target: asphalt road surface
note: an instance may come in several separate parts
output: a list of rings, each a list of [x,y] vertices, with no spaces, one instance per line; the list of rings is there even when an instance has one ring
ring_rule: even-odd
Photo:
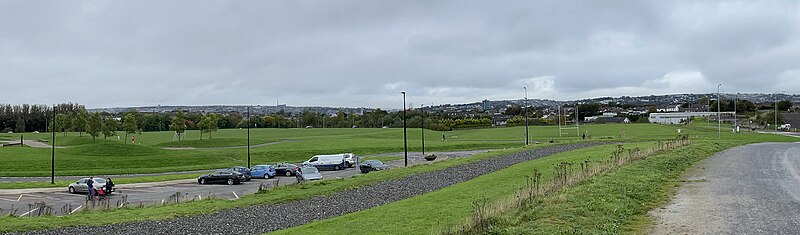
[[[698,165],[689,175],[686,183],[680,187],[677,194],[669,206],[650,212],[658,221],[650,233],[659,234],[800,234],[800,142],[798,143],[759,143],[735,148],[716,154]]]
[[[170,198],[177,193],[181,194],[182,200],[206,198],[211,195],[218,198],[233,199],[257,192],[261,185],[270,186],[278,182],[278,185],[283,185],[296,183],[295,177],[276,176],[272,179],[256,179],[236,185],[213,184],[205,185],[200,185],[194,180],[184,180],[165,182],[144,183],[147,186],[127,187],[121,184],[110,198],[111,204],[116,204],[122,200],[122,195],[126,196],[127,205],[152,204],[158,204],[163,201],[169,202]],[[86,194],[68,194],[66,185],[62,188],[36,189],[21,193],[16,190],[0,190],[0,214],[6,214],[10,211],[16,211],[17,216],[32,209],[34,204],[38,202],[44,202],[52,208],[54,213],[58,215],[65,213],[61,208],[75,208],[86,203]],[[360,173],[357,167],[336,171],[320,171],[324,179],[349,178]],[[471,156],[477,153],[485,152],[489,150],[475,150],[472,151],[437,152],[437,161],[446,160],[452,158]],[[409,165],[433,163],[424,159],[421,153],[409,153]],[[404,166],[404,160],[396,160],[385,163],[390,169]],[[60,177],[77,180],[82,177]],[[383,154],[382,156],[397,155],[397,154]],[[212,171],[202,171],[207,174]]]

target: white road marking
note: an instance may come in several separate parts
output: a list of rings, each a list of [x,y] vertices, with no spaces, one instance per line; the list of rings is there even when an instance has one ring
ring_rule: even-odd
[[[19,199],[18,197],[17,202],[19,202],[23,196],[25,194],[20,194]]]
[[[25,213],[19,216],[22,217],[23,217],[39,209],[40,208],[36,208],[32,210]]]
[[[234,192],[232,192],[236,198],[237,199],[239,199],[239,196]]]
[[[80,206],[72,210],[69,214],[71,214],[75,212],[83,207],[83,205],[80,205]]]

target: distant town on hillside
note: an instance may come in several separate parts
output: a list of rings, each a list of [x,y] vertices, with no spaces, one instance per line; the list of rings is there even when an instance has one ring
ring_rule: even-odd
[[[528,107],[545,108],[561,106],[572,106],[576,103],[596,103],[607,106],[624,106],[630,108],[645,110],[649,107],[655,107],[659,109],[673,108],[677,105],[687,105],[698,104],[705,96],[710,100],[716,100],[716,93],[709,93],[705,94],[680,94],[656,95],[632,97],[628,96],[616,97],[603,97],[587,99],[560,101],[545,99],[528,99]],[[148,113],[168,113],[180,110],[187,112],[210,113],[227,113],[231,112],[246,113],[248,106],[240,105],[209,105],[193,106],[171,105],[156,105],[156,106],[92,108],[86,110],[91,112],[121,113],[133,110]],[[515,100],[486,100],[460,104],[445,104],[430,106],[422,106],[430,112],[445,112],[454,115],[465,115],[471,113],[503,113],[509,108],[516,106],[524,106],[525,99]],[[376,110],[376,108],[364,107],[334,107],[312,106],[293,106],[285,104],[277,105],[256,105],[250,106],[250,112],[254,115],[267,115],[280,112],[291,113],[298,113],[308,111],[333,115],[339,112],[360,114]],[[721,98],[731,100],[737,97],[741,100],[748,100],[756,104],[770,103],[776,100],[790,100],[794,103],[800,103],[800,94],[780,94],[744,93],[742,94],[721,94]],[[415,109],[414,105],[409,105],[408,109]],[[700,110],[703,107],[688,107]],[[400,109],[392,109],[386,111],[396,111]]]

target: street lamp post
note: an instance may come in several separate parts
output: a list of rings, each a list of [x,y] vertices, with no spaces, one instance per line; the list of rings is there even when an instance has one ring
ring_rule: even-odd
[[[57,116],[56,109],[56,105],[54,105],[53,108],[53,118],[52,123],[53,127],[51,128],[52,132],[51,151],[51,184],[54,184],[54,160],[55,146],[56,134],[55,136],[56,128],[56,114]]]
[[[738,133],[738,128],[737,111],[737,104],[739,93],[737,93],[734,100],[734,133]]]
[[[528,106],[527,93],[527,89],[524,85],[523,90],[524,88],[524,99],[525,119],[525,144],[526,146],[529,145],[529,140],[528,121]]]
[[[406,113],[406,92],[404,91],[399,92],[403,94],[403,122],[404,152],[404,166],[407,167],[408,165],[408,157],[407,138],[407,134]]]
[[[425,117],[424,104],[421,104],[422,120],[421,130],[422,144],[422,151],[423,157],[425,154],[425,144],[424,127]]]
[[[722,84],[718,84],[717,99],[718,113],[717,111],[718,121],[718,139],[721,139],[721,123],[720,104],[720,88]]]
[[[250,168],[251,161],[250,158],[250,119],[250,108],[248,105],[247,110],[247,138],[248,136],[247,145],[247,156],[248,160],[247,161],[247,168]]]

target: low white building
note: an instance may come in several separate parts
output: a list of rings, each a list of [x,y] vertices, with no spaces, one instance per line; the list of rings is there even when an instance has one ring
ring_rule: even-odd
[[[718,112],[675,112],[673,113],[650,113],[649,118],[649,123],[670,124],[680,124],[693,117],[716,117]],[[735,112],[721,112],[720,115],[727,116],[733,116]]]

